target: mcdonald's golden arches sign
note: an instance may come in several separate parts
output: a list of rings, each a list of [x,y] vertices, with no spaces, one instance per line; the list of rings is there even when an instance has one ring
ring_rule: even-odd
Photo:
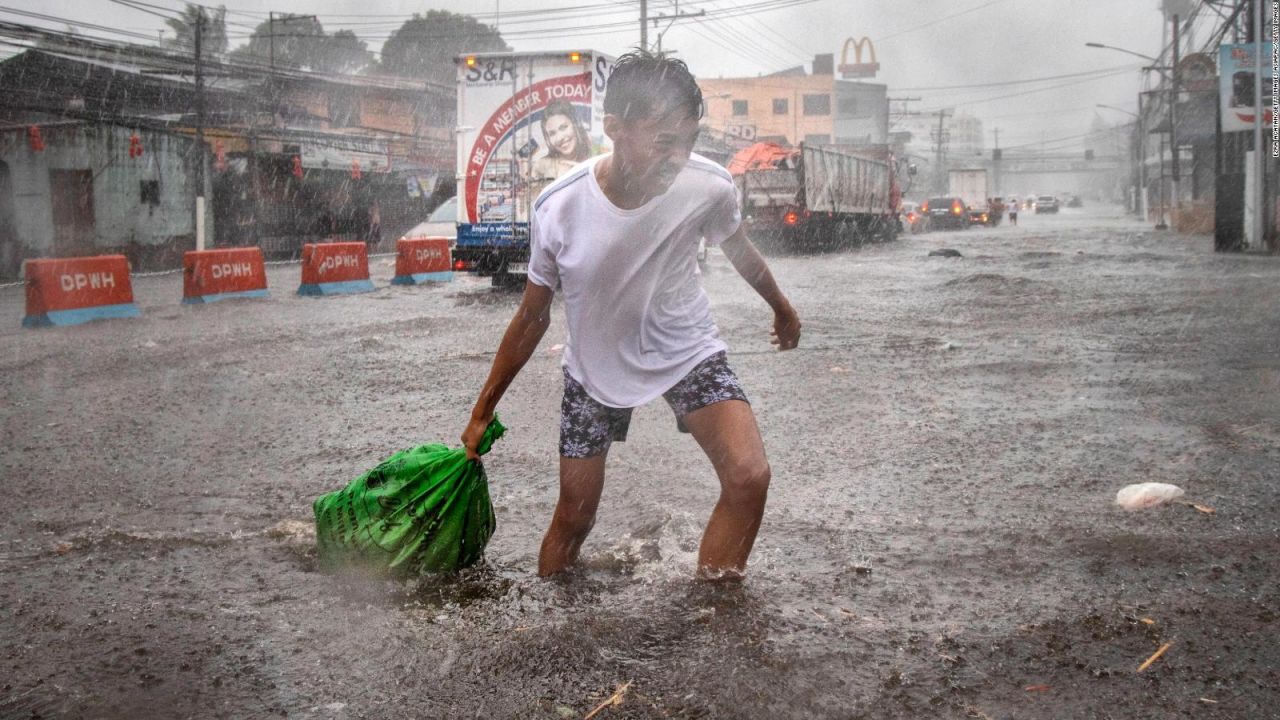
[[[866,37],[855,39],[851,37],[845,41],[842,49],[841,60],[838,69],[844,79],[874,77],[878,71],[880,66],[876,58],[875,49],[871,40]],[[854,53],[854,63],[849,62],[849,51],[852,46]],[[868,62],[864,62],[863,54],[864,50],[869,52]]]

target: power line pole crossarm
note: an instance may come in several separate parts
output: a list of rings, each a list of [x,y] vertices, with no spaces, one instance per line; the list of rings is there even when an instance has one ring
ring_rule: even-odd
[[[648,23],[652,20],[656,31],[659,22],[667,20],[667,27],[658,33],[657,52],[662,53],[661,46],[663,37],[675,21],[679,20],[702,17],[706,15],[705,9],[694,13],[683,13],[679,11],[679,1],[675,2],[673,15],[662,14],[652,18],[648,16],[648,0],[640,0],[640,48],[648,51]]]

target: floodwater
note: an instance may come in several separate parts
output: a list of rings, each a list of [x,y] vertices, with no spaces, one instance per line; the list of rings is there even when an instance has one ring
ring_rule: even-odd
[[[1280,439],[1280,257],[1214,255],[1210,238],[1157,234],[1108,207],[1021,216],[1021,226],[906,236],[892,244],[772,257],[771,265],[805,322],[800,350],[772,351],[767,309],[717,252],[704,279],[733,364],[753,401],[774,472],[768,507],[745,583],[725,586],[692,581],[698,538],[718,492],[710,465],[660,402],[637,411],[628,441],[612,450],[601,513],[578,570],[551,582],[534,578],[537,547],[555,500],[562,313],[498,410],[510,430],[486,459],[499,524],[484,565],[456,576],[403,583],[316,571],[309,503],[399,449],[428,441],[456,442],[517,298],[468,278],[432,288],[388,287],[391,257],[372,262],[376,293],[335,298],[296,298],[297,265],[271,268],[272,298],[182,307],[180,274],[135,280],[143,318],[37,331],[21,329],[22,288],[0,289],[0,421],[7,511],[0,518],[0,717],[584,718],[972,718],[1251,718],[1273,716],[1278,685]],[[1112,505],[1119,487],[1144,480],[1178,483],[1189,501],[1126,514]],[[1166,643],[1173,644],[1142,674],[1136,669]],[[941,246],[960,250],[962,258],[927,257]]]

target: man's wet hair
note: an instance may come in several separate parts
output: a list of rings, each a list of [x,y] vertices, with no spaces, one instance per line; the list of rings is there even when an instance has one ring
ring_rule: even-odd
[[[678,109],[684,110],[688,117],[701,120],[705,109],[701,91],[684,61],[640,49],[636,49],[619,57],[608,80],[603,106],[605,113],[614,115],[626,121],[649,118]]]

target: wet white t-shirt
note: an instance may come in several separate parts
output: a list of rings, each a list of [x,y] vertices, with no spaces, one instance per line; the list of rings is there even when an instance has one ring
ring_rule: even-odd
[[[670,389],[701,361],[727,348],[710,314],[710,304],[697,275],[696,256],[700,237],[713,247],[732,235],[741,223],[736,190],[729,172],[715,163],[695,153],[664,194],[633,210],[620,209],[607,199],[595,176],[595,166],[604,156],[593,157],[546,188],[535,203],[531,227],[531,256],[528,275],[535,284],[563,291],[569,336],[565,343],[563,362],[570,375],[596,400],[608,406],[622,408],[641,406]]]

